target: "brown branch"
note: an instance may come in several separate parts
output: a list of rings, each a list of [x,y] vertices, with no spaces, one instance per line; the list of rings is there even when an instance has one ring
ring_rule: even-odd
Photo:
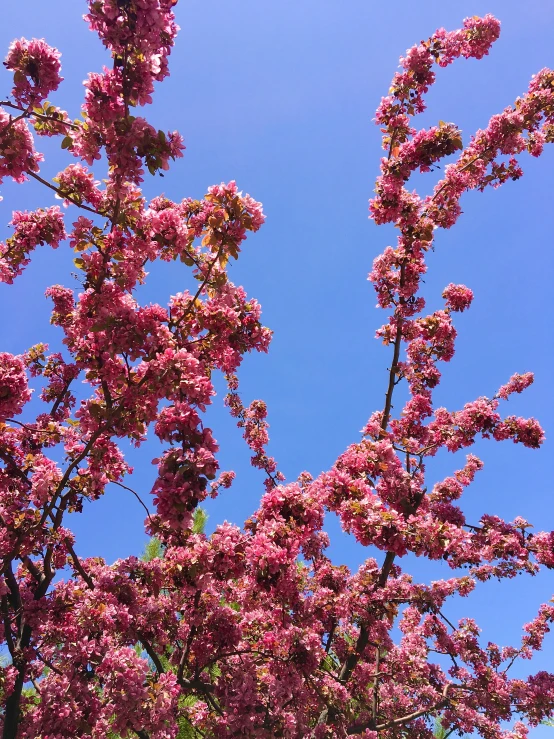
[[[99,216],[105,216],[106,214],[77,201],[70,194],[64,193],[61,189],[50,183],[35,173],[28,170],[26,170],[26,174],[39,182],[53,191],[65,200],[67,200],[78,207]]]
[[[73,461],[68,467],[58,486],[50,503],[45,510],[40,522],[40,526],[44,525],[47,517],[52,513],[58,497],[65,487],[71,474],[75,468],[88,454],[94,444],[103,432],[103,429],[97,429],[91,436],[84,449]]]
[[[386,432],[391,417],[393,393],[397,383],[397,373],[399,364],[402,336],[403,319],[402,315],[397,315],[396,322],[396,334],[394,342],[393,358],[389,372],[389,380],[385,398],[385,404],[381,424],[381,432]],[[362,625],[359,634],[354,653],[349,655],[343,664],[339,677],[340,681],[347,681],[352,673],[369,642],[367,626]],[[396,556],[393,552],[387,552],[377,582],[377,587],[381,588],[385,587]],[[405,282],[405,261],[400,266],[400,274],[399,287],[402,288]],[[462,167],[459,171],[462,172],[479,159],[480,155]],[[434,194],[433,201],[437,198],[449,183],[445,182],[443,186]],[[374,692],[374,722],[376,719],[376,696]],[[420,501],[418,501],[409,512],[415,512]],[[405,299],[400,297],[399,304],[401,307],[405,303]],[[325,723],[327,716],[325,716],[325,721],[321,721],[323,713],[317,723]],[[378,680],[376,680],[374,691],[378,688]]]
[[[46,429],[42,429],[34,428],[23,423],[15,419],[11,418],[7,418],[5,422],[13,423],[18,425],[22,428],[30,432],[31,433],[52,435],[60,433],[57,431],[53,431]]]
[[[394,561],[396,555],[391,552],[387,552],[380,573],[377,583],[378,587],[384,587],[386,583],[393,565]]]
[[[394,351],[392,363],[389,372],[389,382],[386,394],[385,403],[381,425],[381,430],[385,432],[389,423],[392,407],[392,400],[394,391],[396,374],[397,372],[400,352],[402,333],[403,318],[399,316],[396,323],[396,335],[394,343]],[[401,270],[405,269],[403,264]]]
[[[66,541],[66,546],[69,553],[73,562],[75,568],[90,589],[93,590],[94,588],[94,583],[92,577],[87,573],[70,543]]]
[[[447,693],[450,684],[446,684],[444,689],[442,699],[433,706],[425,708],[419,709],[410,714],[378,724],[373,719],[366,722],[357,722],[350,725],[347,730],[347,735],[354,735],[363,733],[367,729],[379,732],[386,729],[399,727],[424,715],[428,714],[445,707],[448,703]]]
[[[142,645],[155,666],[157,671],[159,675],[165,673],[163,666],[158,656],[150,643],[146,638],[139,634],[136,634],[139,636],[139,640]]]
[[[147,514],[149,519],[151,520],[151,514],[148,508],[139,495],[136,491],[129,487],[119,482],[115,481],[110,481],[114,484],[132,493],[137,499],[141,505],[145,510]]]
[[[526,647],[526,645],[525,645],[520,648],[512,658],[510,662],[507,666],[502,672],[501,674],[506,675],[516,661],[519,657]]]
[[[20,594],[19,586],[11,568],[11,561],[4,566],[4,573],[10,593],[9,598],[14,609],[17,628],[17,638],[13,644],[12,663],[17,673],[11,693],[7,698],[4,705],[3,739],[16,739],[20,718],[20,705],[28,660],[26,656],[26,651],[30,643],[32,632],[30,626],[25,621]],[[42,586],[40,584],[34,594],[35,601],[42,597]],[[11,633],[9,627],[7,633]]]
[[[466,170],[477,161],[482,158],[489,152],[486,148],[482,153],[476,156],[457,171],[458,173],[462,173]],[[431,202],[433,202],[444,190],[450,184],[446,179],[443,184],[432,197]],[[427,215],[427,211],[424,211],[421,217],[425,217]],[[465,151],[460,155],[459,161],[461,160]]]
[[[21,111],[23,115],[14,120],[25,117],[34,117],[45,121],[58,123],[66,126],[74,130],[80,130],[80,127],[74,123],[35,112],[34,110],[25,109],[8,101],[2,100],[4,101],[0,101],[0,106],[4,107],[8,107],[15,110]]]
[[[330,654],[329,653],[334,635],[335,634],[336,626],[337,625],[335,620],[333,620],[328,636],[327,641],[325,646],[325,650],[326,654]]]
[[[379,703],[379,678],[380,658],[381,656],[379,647],[376,647],[376,675],[373,689],[372,702],[372,717],[374,722],[376,722],[377,718]]]
[[[5,638],[10,654],[13,658],[15,646],[13,640],[13,638],[10,620],[8,608],[8,600],[6,595],[3,595],[1,599],[1,608],[3,617],[4,625]]]
[[[452,623],[442,612],[443,611],[438,610],[437,612],[440,617],[455,631],[457,630],[455,626]]]
[[[7,472],[10,473],[13,471],[17,477],[19,477],[23,481],[31,488],[31,483],[26,474],[20,469],[12,456],[6,451],[0,449],[0,459],[4,461],[8,466]]]
[[[91,590],[94,590],[95,586],[92,577],[87,573],[74,550],[71,544],[67,543],[66,545],[69,552],[75,568]],[[159,674],[165,673],[165,671],[159,658],[149,641],[139,633],[137,633],[140,642],[155,666]]]
[[[197,630],[195,625],[193,625],[190,630],[186,645],[181,656],[178,668],[177,677],[179,683],[183,678],[184,670],[193,640]],[[195,594],[194,603],[194,610],[196,611],[200,602],[201,595],[201,591],[197,590]]]
[[[10,592],[9,599],[16,614],[16,619],[19,625],[21,618],[22,604],[19,586],[12,569],[12,564],[10,561],[4,568],[4,575]]]
[[[37,657],[46,667],[59,676],[63,676],[63,672],[58,669],[51,661],[42,656],[40,652],[35,648],[35,653]]]
[[[29,556],[25,556],[22,561],[25,565],[31,574],[40,585],[44,576],[40,571],[37,566],[33,563]]]
[[[27,113],[23,112],[19,115],[14,117],[13,118],[11,114],[9,114],[9,121],[7,125],[3,130],[3,134],[4,133],[8,131],[13,127],[15,123],[25,118]]]
[[[175,322],[170,321],[169,325],[177,328],[190,313],[196,301],[206,286],[208,282],[214,267],[221,257],[223,249],[223,245],[221,245],[218,250],[216,257],[213,259],[203,280],[195,294],[191,299],[185,310],[179,319]]]
[[[247,419],[245,413],[246,410],[243,404],[239,394],[235,389],[229,393],[229,396],[233,396],[237,397],[240,404],[240,410],[236,415],[232,415],[233,418],[238,419],[236,426],[241,429],[245,426]],[[278,487],[277,470],[271,471],[267,454],[264,452],[262,459],[262,463],[258,468],[263,470],[271,481],[274,487]],[[257,425],[259,429],[259,421]],[[256,451],[253,448],[252,451]]]
[[[385,729],[400,726],[424,715],[445,707],[448,703],[447,693],[450,684],[446,684],[443,693],[443,698],[432,707],[420,709],[412,713],[396,719],[391,720],[382,724],[376,726],[376,731],[381,731]]]
[[[61,392],[59,394],[54,403],[50,412],[51,417],[56,412],[59,406],[63,401],[65,397],[74,378],[71,378],[65,385]]]

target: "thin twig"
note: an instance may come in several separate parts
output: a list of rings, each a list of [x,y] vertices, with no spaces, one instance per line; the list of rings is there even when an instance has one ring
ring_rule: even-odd
[[[15,110],[21,111],[23,115],[17,118],[30,117],[34,117],[45,121],[57,123],[64,125],[74,130],[80,130],[80,127],[74,123],[35,112],[34,110],[27,110],[8,101],[0,101],[0,106],[4,107],[8,107]]]
[[[150,521],[152,521],[150,511],[137,492],[131,488],[117,481],[112,481],[112,483],[130,492],[134,495],[145,510],[147,514]]]
[[[106,214],[90,207],[73,199],[71,195],[63,192],[62,190],[41,177],[35,173],[28,170],[26,170],[26,174],[28,175],[53,191],[65,200],[67,200],[78,207],[99,216],[105,216]]]

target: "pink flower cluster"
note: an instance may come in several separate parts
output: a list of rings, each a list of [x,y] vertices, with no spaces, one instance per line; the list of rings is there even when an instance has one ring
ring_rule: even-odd
[[[5,244],[0,244],[0,282],[11,284],[16,276],[21,274],[24,268],[30,262],[30,255],[37,245],[48,244],[56,249],[66,237],[63,216],[58,206],[53,206],[46,209],[39,209],[33,212],[21,211],[14,212],[10,225],[15,229],[13,235],[7,239]]]
[[[5,352],[0,352],[0,419],[4,420],[14,415],[21,413],[23,406],[31,399],[31,392],[28,387],[28,382],[25,371],[25,366],[22,358]]]
[[[267,454],[266,447],[269,441],[266,403],[260,400],[254,401],[245,409],[238,393],[238,378],[233,373],[227,376],[229,391],[225,401],[230,410],[231,416],[237,419],[237,426],[244,429],[243,436],[250,449],[255,453],[250,460],[253,466],[265,471],[267,475],[265,482],[266,489],[270,490],[279,482],[284,480],[282,473],[278,471],[275,459]]]
[[[512,393],[521,393],[534,382],[534,376],[532,372],[528,372],[523,374],[515,374],[510,378],[509,382],[502,386],[497,392],[497,397],[507,400]]]
[[[60,54],[57,49],[49,46],[41,39],[27,40],[22,38],[11,43],[4,65],[14,72],[14,86],[12,93],[16,102],[24,108],[31,108],[47,98],[50,93],[56,91],[63,79],[60,75]]]
[[[39,164],[43,156],[35,151],[33,137],[25,121],[13,117],[0,108],[0,183],[8,176],[21,183],[26,180],[26,173],[34,173],[39,171]]]
[[[471,306],[473,298],[473,293],[470,289],[463,285],[455,285],[451,283],[444,290],[442,295],[446,302],[447,308],[453,311],[462,312]]]

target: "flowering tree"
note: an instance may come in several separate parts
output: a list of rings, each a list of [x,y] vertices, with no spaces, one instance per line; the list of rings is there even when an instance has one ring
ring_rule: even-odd
[[[112,65],[86,79],[82,117],[76,120],[46,100],[60,85],[60,54],[41,40],[15,40],[4,62],[15,78],[11,97],[0,104],[0,178],[36,179],[64,200],[69,220],[57,206],[13,213],[12,234],[1,247],[0,276],[9,284],[25,269],[36,246],[70,244],[83,279],[80,290],[51,286],[52,322],[63,331],[64,352],[51,354],[43,343],[17,356],[0,353],[0,475],[1,637],[9,658],[0,673],[3,739],[89,737],[346,737],[431,739],[437,717],[444,735],[475,731],[487,739],[524,739],[527,728],[553,716],[554,675],[542,671],[523,680],[510,677],[511,664],[539,649],[554,617],[554,605],[543,604],[516,647],[482,646],[473,620],[448,621],[442,610],[449,597],[469,594],[477,582],[554,567],[554,535],[530,532],[523,518],[510,523],[490,514],[469,524],[456,503],[483,464],[471,453],[462,469],[434,485],[426,480],[425,461],[441,450],[469,449],[480,436],[539,448],[544,436],[537,420],[500,415],[500,404],[532,383],[532,374],[515,375],[491,397],[481,397],[456,411],[433,407],[433,391],[440,380],[440,363],[452,359],[456,334],[452,315],[470,307],[472,291],[450,283],[443,292],[444,308],[426,316],[419,286],[437,230],[455,225],[465,191],[498,186],[523,174],[515,157],[525,151],[536,157],[554,137],[554,72],[544,69],[532,79],[528,91],[463,145],[460,132],[452,122],[417,131],[412,123],[439,68],[460,57],[483,58],[499,34],[499,23],[491,16],[467,19],[459,31],[440,31],[408,51],[377,114],[386,154],[369,211],[377,224],[394,223],[400,236],[375,261],[371,275],[380,306],[391,315],[377,334],[392,351],[383,409],[371,415],[360,440],[350,445],[328,472],[286,484],[266,449],[268,437],[264,402],[241,403],[236,373],[246,352],[267,350],[272,333],[260,324],[260,305],[228,279],[228,261],[237,259],[247,232],[258,230],[264,221],[261,205],[231,183],[211,187],[204,199],[175,203],[162,196],[146,203],[139,188],[146,169],[153,175],[183,153],[180,135],[156,130],[135,111],[151,101],[154,82],[165,79],[176,30],[171,0],[90,0],[86,20],[111,55]],[[100,557],[81,561],[63,516],[102,496],[108,484],[123,485],[130,470],[120,449],[125,439],[140,447],[151,424],[164,446],[153,491],[155,510],[145,525],[159,543],[145,559],[130,557],[108,566]],[[208,538],[193,521],[200,502],[232,483],[233,472],[218,472],[217,443],[201,419],[214,393],[211,374],[223,372],[229,387],[227,404],[266,479],[259,508],[242,528],[224,522]],[[171,297],[168,307],[138,304],[133,292],[150,262],[179,260],[198,280],[198,289]],[[355,574],[332,563],[325,553],[329,536],[322,530],[325,511],[336,512],[347,532],[383,553],[382,561],[369,557]],[[56,137],[73,160],[51,183],[42,177],[32,131],[38,136]],[[398,561],[409,552],[449,563],[453,577],[426,585],[403,573]],[[413,172],[428,172],[444,157],[451,157],[432,194],[423,197],[405,187]],[[34,420],[24,409],[31,396],[29,376],[41,384],[42,411]],[[402,382],[409,396],[399,415],[392,414],[395,388]],[[88,382],[90,396],[76,402],[76,380]],[[102,187],[89,167],[108,165]]]

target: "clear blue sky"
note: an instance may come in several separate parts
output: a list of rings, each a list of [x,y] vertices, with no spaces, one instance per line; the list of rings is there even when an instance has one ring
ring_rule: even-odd
[[[453,120],[463,129],[464,139],[525,90],[532,73],[553,64],[554,4],[539,0],[476,0],[375,3],[364,0],[238,0],[181,0],[176,10],[181,31],[171,61],[172,77],[160,86],[147,115],[156,127],[178,129],[184,135],[188,151],[164,179],[150,177],[144,189],[151,197],[163,190],[172,199],[202,195],[208,185],[230,179],[265,204],[267,225],[247,242],[232,277],[263,304],[265,322],[276,332],[269,356],[250,356],[244,364],[242,386],[245,402],[259,396],[269,403],[272,451],[289,480],[305,469],[315,474],[330,466],[347,444],[353,441],[372,410],[381,407],[390,355],[372,336],[386,318],[375,309],[375,297],[366,277],[375,256],[395,237],[391,229],[375,227],[367,218],[367,201],[372,192],[380,155],[379,132],[371,120],[405,49],[440,27],[458,28],[464,16],[492,12],[502,21],[502,33],[490,56],[479,62],[462,60],[440,74],[421,125]],[[551,472],[554,394],[552,388],[552,208],[554,152],[552,148],[540,160],[522,159],[526,177],[497,190],[464,198],[464,215],[453,231],[440,233],[425,285],[429,308],[438,307],[443,286],[452,281],[465,283],[475,291],[474,307],[457,320],[460,334],[456,357],[446,369],[437,400],[453,410],[481,394],[491,394],[515,372],[535,371],[536,385],[506,405],[506,412],[538,416],[546,428],[549,441],[539,453],[505,443],[478,446],[486,467],[465,497],[464,507],[475,522],[484,511],[510,519],[519,514],[543,528],[554,529],[553,485]],[[0,32],[2,55],[13,36],[43,37],[61,50],[65,84],[52,100],[77,116],[86,72],[99,69],[107,56],[97,39],[80,19],[85,3],[77,0],[21,0],[3,5]],[[72,283],[69,249],[39,251],[29,270],[12,287],[0,286],[0,307],[3,315],[1,350],[18,352],[43,339],[56,346],[60,337],[49,325],[49,305],[42,295],[50,283]],[[485,637],[504,643],[518,638],[521,624],[533,618],[536,604],[554,593],[554,577],[548,573],[538,578],[482,587],[449,616],[474,615],[484,628]],[[103,554],[108,561],[141,551],[146,539],[142,530],[143,511],[132,497],[118,488],[73,520],[81,555]],[[261,475],[249,467],[249,451],[223,409],[220,394],[209,417],[221,446],[221,468],[237,470],[237,483],[210,507],[210,527],[226,518],[240,524],[255,508],[261,492]],[[183,268],[172,264],[156,268],[140,299],[162,303],[187,284]],[[21,188],[5,182],[0,205],[2,234],[14,208],[51,204],[49,194],[31,185]],[[136,469],[133,485],[147,497],[153,477],[156,448],[146,446],[130,456]],[[335,558],[355,567],[365,554],[329,520]],[[47,157],[44,173],[51,177],[66,164],[58,148],[38,142]],[[408,564],[419,577],[449,577],[447,564],[431,566],[416,560]],[[438,480],[462,463],[446,454],[433,464],[432,473]],[[553,670],[551,638],[535,667]],[[9,74],[0,71],[0,95],[9,92]],[[553,730],[540,728],[532,736],[547,737]]]

